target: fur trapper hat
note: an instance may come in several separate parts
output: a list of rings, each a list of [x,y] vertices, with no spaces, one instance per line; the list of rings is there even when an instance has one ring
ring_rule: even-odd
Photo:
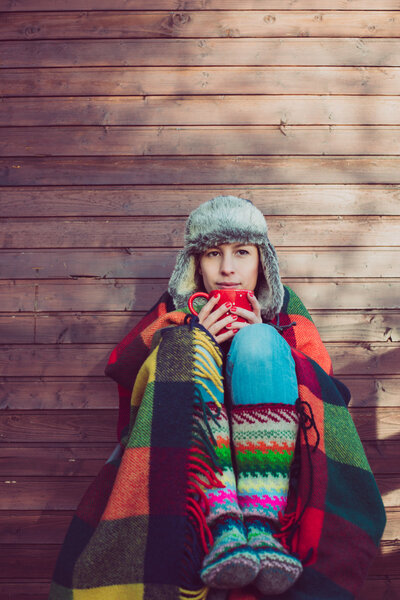
[[[251,201],[233,196],[218,196],[202,204],[189,215],[186,224],[184,239],[185,243],[184,247],[178,254],[175,267],[170,279],[168,290],[172,297],[176,308],[185,308],[191,295],[195,292],[204,290],[202,283],[202,277],[196,271],[196,258],[209,248],[223,244],[239,242],[245,244],[253,244],[258,247],[261,265],[256,291],[258,300],[261,306],[262,317],[267,320],[271,319],[280,311],[283,301],[284,292],[279,273],[278,259],[274,247],[268,240],[266,220],[260,210],[253,205]]]

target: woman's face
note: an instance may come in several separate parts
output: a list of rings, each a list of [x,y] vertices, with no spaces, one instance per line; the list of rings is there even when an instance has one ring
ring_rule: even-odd
[[[207,249],[200,257],[199,272],[203,279],[204,288],[208,293],[215,289],[247,289],[252,291],[256,288],[259,269],[259,256],[258,249],[255,245],[251,245],[238,243],[228,243]]]

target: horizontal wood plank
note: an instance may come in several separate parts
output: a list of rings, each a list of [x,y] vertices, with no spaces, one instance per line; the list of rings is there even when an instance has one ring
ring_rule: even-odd
[[[3,296],[1,308],[3,312],[30,312],[34,310],[44,312],[63,311],[132,311],[146,311],[155,303],[167,287],[167,281],[140,282],[105,280],[101,282],[89,280],[74,281],[48,281],[39,283],[31,282],[0,282],[0,290]],[[399,309],[399,280],[385,281],[370,280],[366,282],[354,282],[350,280],[324,281],[312,280],[307,282],[287,279],[283,282],[295,289],[309,309],[335,310],[348,309]]]
[[[201,203],[219,195],[231,194],[252,200],[265,215],[400,215],[400,185],[371,184],[351,185],[327,185],[269,184],[263,186],[251,185],[242,186],[233,184],[228,186],[177,186],[170,187],[153,185],[146,187],[141,186],[81,187],[77,186],[59,187],[46,187],[0,188],[1,215],[10,217],[69,216],[160,216],[176,215],[186,216]]]
[[[61,546],[57,546],[43,544],[39,545],[4,545],[0,546],[0,560],[3,567],[3,571],[7,579],[25,579],[29,578],[36,579],[50,579],[52,575]],[[389,577],[400,577],[400,542],[387,542],[382,544],[378,555],[372,564],[369,572],[369,576],[379,575]]]
[[[117,410],[103,410],[99,409],[95,411],[86,410],[76,411],[14,411],[8,411],[0,416],[0,435],[3,443],[39,442],[44,439],[50,442],[66,443],[81,442],[110,442],[117,443],[116,431],[117,421]],[[10,482],[3,481],[3,490],[5,485],[14,485]]]
[[[400,40],[396,38],[277,38],[233,38],[203,38],[199,39],[124,39],[122,44],[120,40],[107,39],[95,40],[55,40],[44,41],[38,40],[0,41],[0,68],[64,67],[111,66],[119,67],[142,66],[195,66],[240,65],[246,66],[279,65],[311,66],[315,65],[338,66],[400,66]]]
[[[22,378],[20,377],[16,380],[0,382],[0,408],[8,410],[28,410],[37,409],[41,410],[100,409],[118,409],[118,395],[116,383],[110,379],[103,378],[94,378],[89,376],[85,378],[81,378],[73,380],[61,378],[55,381],[51,379],[39,380]],[[388,389],[393,389],[389,382]]]
[[[73,516],[72,510],[64,511],[57,508],[54,510],[50,510],[44,509],[39,511],[31,510],[0,510],[0,535],[2,543],[19,544],[60,544],[64,540],[65,534]]]
[[[5,477],[14,476],[59,476],[63,477],[76,476],[96,476],[113,451],[115,444],[108,443],[101,446],[77,446],[71,445],[67,447],[13,446],[7,446],[3,444],[0,448],[0,475]],[[389,463],[390,449],[385,453]]]
[[[244,95],[168,96],[123,96],[51,97],[3,98],[0,116],[0,126],[105,125],[155,125],[159,126],[174,125],[373,125],[400,125],[400,98],[396,96],[324,96],[304,95]],[[230,183],[238,183],[233,178]],[[73,180],[67,183],[80,183]]]
[[[10,509],[0,511],[0,535],[3,544],[60,544],[63,540],[73,514],[72,510],[50,510],[44,509],[40,511],[30,510],[27,511]],[[388,507],[386,511],[387,515],[387,524],[383,536],[383,540],[392,541],[399,537],[400,525],[400,510],[397,508],[392,508]]]
[[[26,316],[15,317],[13,320],[8,317],[0,317],[0,327],[2,343],[8,344],[25,343],[56,344],[81,343],[118,343],[123,337],[139,320],[139,315],[133,314],[67,314],[55,315],[50,313],[46,315]],[[375,312],[348,311],[332,312],[312,311],[312,317],[324,342],[353,342],[400,341],[400,313],[396,311]],[[12,331],[8,332],[2,322],[10,322],[16,329],[16,335]],[[27,330],[24,338],[21,339],[23,329]],[[32,334],[35,325],[35,336]]]
[[[0,0],[0,10],[6,12],[35,11],[44,11],[48,10],[61,12],[75,10],[84,11],[99,10],[138,11],[151,9],[152,10],[230,10],[234,9],[249,10],[270,10],[274,9],[287,10],[299,9],[306,10],[374,10],[377,6],[375,0],[323,0],[206,0],[185,0],[183,9],[181,0],[152,0],[150,8],[148,0],[35,0],[34,5],[31,0]],[[379,4],[379,10],[398,10],[397,0],[381,0]]]
[[[349,388],[351,392],[351,406],[359,407],[370,406],[368,407],[381,406],[398,406],[398,401],[400,390],[400,380],[395,377],[390,378],[380,377],[375,377],[372,375],[367,375],[362,377],[341,375],[341,379]]]
[[[34,185],[66,185],[72,181],[79,185],[146,184],[165,184],[170,185],[193,184],[218,184],[232,182],[241,184],[246,183],[376,183],[400,183],[400,157],[384,157],[380,156],[366,157],[248,157],[244,156],[232,157],[170,157],[98,157],[60,158],[56,157],[42,158],[0,158],[0,185],[7,186]]]
[[[398,11],[364,11],[348,10],[344,20],[342,11],[273,11],[269,10],[237,11],[181,11],[177,12],[155,11],[134,12],[112,11],[77,12],[68,11],[60,12],[48,12],[4,13],[0,25],[0,39],[7,40],[42,39],[149,38],[197,38],[208,37],[212,38],[253,37],[397,37],[399,32],[400,19]]]
[[[0,433],[3,443],[39,442],[44,439],[50,442],[68,443],[85,442],[116,442],[116,410],[99,410],[94,411],[88,410],[73,411],[75,410],[54,412],[50,411],[8,411],[0,416]],[[362,441],[388,440],[392,441],[400,441],[400,409],[391,407],[377,408],[363,408],[351,407],[350,412]]]
[[[45,582],[34,580],[25,580],[21,582],[19,581],[0,582],[0,594],[3,600],[44,600],[48,595],[50,581]],[[396,598],[400,593],[400,578],[376,577],[367,579],[367,581],[361,593],[362,600],[377,600],[377,598]]]
[[[130,312],[120,313],[77,313],[17,315],[0,314],[0,337],[3,344],[31,344],[36,343],[43,344],[118,343],[131,328],[135,326],[144,313]],[[324,312],[326,311],[310,311],[314,321],[324,341],[355,342],[400,341],[399,311],[370,311],[366,312],[356,311]]]
[[[81,343],[118,343],[125,333],[138,322],[139,317],[117,315],[113,316],[103,315],[80,315],[76,316],[69,314],[59,316],[51,314],[47,315],[36,315],[35,342],[40,344]],[[366,313],[349,311],[345,311],[313,314],[313,318],[322,338],[326,342],[353,342],[400,341],[400,316],[399,312],[387,311],[383,313],[371,312]],[[19,339],[7,342],[4,336],[3,343],[19,343]]]
[[[76,510],[78,503],[94,478],[80,477],[17,477],[12,479],[0,480],[0,510],[63,510]],[[399,488],[400,480],[398,476],[382,476],[376,476],[377,485],[384,496],[384,503],[387,508],[393,508],[400,503],[400,493]]]
[[[113,345],[98,345],[94,346],[73,344],[51,346],[45,345],[0,346],[0,362],[2,375],[6,377],[14,377],[23,374],[27,376],[38,377],[85,377],[90,376],[95,377],[102,376]],[[400,344],[393,342],[377,344],[364,343],[360,344],[328,343],[327,348],[332,358],[336,375],[400,375]]]
[[[350,407],[350,412],[359,435],[362,441],[379,440],[396,441],[400,441],[400,410],[397,408],[384,408]]]
[[[181,217],[157,219],[128,217],[122,218],[93,217],[77,219],[34,218],[30,219],[5,219],[0,221],[0,244],[3,249],[64,248],[124,248],[126,252],[131,252],[131,248],[145,249],[158,248],[178,248],[182,246],[185,222],[185,218]],[[393,217],[366,216],[362,217],[352,216],[313,217],[301,216],[269,216],[268,221],[270,239],[276,247],[308,247],[311,240],[316,247],[331,246],[363,247],[380,246],[387,248],[388,242],[395,248],[400,241],[400,218]],[[391,275],[400,276],[396,266]],[[168,259],[168,254],[159,256]],[[169,271],[170,262],[166,267]]]
[[[102,378],[97,379],[89,374],[90,376],[80,375],[78,379],[72,377],[55,379],[50,377],[43,377],[38,381],[34,376],[15,379],[11,376],[8,380],[0,382],[0,408],[5,409],[17,409],[21,410],[44,409],[108,409],[117,407],[118,401],[115,382]],[[398,377],[341,375],[341,379],[349,387],[352,396],[351,405],[355,407],[397,407],[400,388],[400,381]]]
[[[364,313],[360,311],[354,312],[319,312],[317,313],[312,312],[312,317],[323,340],[327,342],[338,341],[368,342],[369,341],[400,341],[400,314],[396,312],[383,312],[385,313],[372,312]]]
[[[0,581],[0,597],[4,600],[43,600],[48,597],[50,582],[46,581],[28,580],[26,579],[22,581]]]
[[[0,315],[0,338],[2,343],[11,344],[31,344],[35,343],[35,317],[32,315],[26,316],[12,314],[8,315]]]
[[[39,380],[34,376],[28,377],[16,376],[0,382],[0,408],[10,410],[45,410],[78,409],[115,409],[118,405],[118,399],[116,385],[112,380],[101,377],[95,378],[89,372],[88,376],[82,375],[75,378],[60,377],[60,378],[43,377]],[[400,379],[396,377],[375,376],[367,374],[363,376],[341,375],[341,379],[349,388],[351,392],[351,407],[397,407],[400,390]]]
[[[0,149],[0,156],[33,156],[149,156],[166,155],[170,156],[201,155],[209,156],[228,155],[332,155],[359,156],[376,155],[387,156],[400,154],[400,126],[366,126],[362,127],[338,126],[281,126],[224,127],[220,126],[172,127],[118,127],[6,127],[1,130]]]
[[[19,476],[60,476],[64,477],[77,476],[87,477],[96,475],[109,457],[114,448],[111,442],[98,446],[69,445],[65,447],[34,446],[30,445],[8,445],[3,443],[0,449],[0,476],[7,478]],[[398,474],[398,458],[400,447],[400,441],[388,441],[364,441],[363,445],[372,470],[376,474]],[[0,537],[1,535],[1,522],[0,524]]]
[[[3,250],[0,256],[0,279],[64,279],[82,277],[95,277],[100,279],[123,278],[139,278],[144,279],[169,278],[176,261],[176,250],[151,250],[133,249],[128,253],[125,249],[113,250],[60,249],[42,250]],[[279,258],[280,272],[283,277],[335,278],[390,277],[400,277],[400,247],[386,248],[320,248],[299,248],[293,249],[277,246],[277,250]]]
[[[3,71],[0,81],[0,93],[3,97],[24,96],[102,96],[151,95],[242,94],[245,89],[245,94],[300,94],[395,95],[400,93],[400,67],[291,67],[203,67],[164,67],[86,68],[8,69]]]

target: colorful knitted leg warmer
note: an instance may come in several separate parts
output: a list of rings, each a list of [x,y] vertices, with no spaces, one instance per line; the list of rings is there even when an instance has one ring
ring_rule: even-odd
[[[259,562],[256,551],[248,547],[242,515],[237,499],[236,480],[232,464],[230,444],[230,431],[227,413],[224,404],[224,392],[222,380],[222,358],[218,347],[213,344],[209,336],[199,329],[193,329],[196,341],[195,350],[195,383],[202,423],[206,423],[207,432],[199,427],[199,435],[206,436],[214,462],[207,465],[213,468],[220,483],[219,488],[203,481],[201,486],[208,506],[207,523],[210,528],[214,541],[209,553],[205,556],[200,574],[201,578],[206,585],[213,588],[228,588],[245,586],[255,578],[259,570]]]
[[[302,572],[301,562],[289,554],[273,536],[274,524],[278,524],[278,513],[286,507],[289,479],[289,470],[293,458],[298,426],[298,417],[295,405],[297,394],[297,384],[291,360],[290,349],[281,344],[287,344],[271,326],[263,325],[259,328],[255,325],[241,330],[241,336],[232,347],[237,363],[228,365],[228,373],[231,377],[237,366],[239,371],[230,378],[232,405],[232,439],[236,458],[238,502],[243,513],[248,543],[257,553],[260,563],[260,570],[253,584],[264,594],[280,594],[290,588]],[[248,345],[244,344],[247,370],[254,366],[255,387],[250,396],[245,392],[251,392],[240,384],[243,376],[239,343],[250,342],[254,349],[255,337],[263,344],[264,354],[259,350],[256,355],[249,356]],[[262,362],[269,357],[267,347],[274,358],[272,365]],[[287,368],[288,372],[279,372],[279,361]],[[265,375],[267,369],[276,369],[272,374]],[[284,360],[276,353],[282,351]],[[263,387],[269,379],[268,387]],[[236,378],[241,375],[239,384]],[[276,384],[275,377],[280,378]],[[267,339],[263,340],[264,333]]]
[[[278,512],[285,508],[287,496],[290,464],[293,456],[297,427],[297,414],[294,407],[279,405],[264,405],[252,407],[234,407],[232,417],[233,439],[235,449],[238,472],[238,501],[243,513],[248,543],[257,553],[261,567],[254,584],[265,594],[280,594],[290,588],[302,572],[302,565],[298,559],[289,555],[283,547],[273,536],[273,523],[278,523]]]

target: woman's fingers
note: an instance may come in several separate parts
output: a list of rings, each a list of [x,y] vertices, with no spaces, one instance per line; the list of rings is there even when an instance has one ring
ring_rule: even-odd
[[[219,296],[210,299],[207,303],[201,310],[198,315],[200,324],[205,327],[218,343],[226,340],[232,337],[234,334],[230,331],[219,335],[219,332],[227,325],[234,322],[237,317],[229,312],[229,310],[232,305],[231,303],[226,303],[214,310],[215,306],[218,302]]]
[[[248,298],[253,307],[253,311],[248,310],[241,307],[237,306],[231,308],[231,312],[245,319],[249,324],[258,323],[262,322],[260,305],[256,297],[248,293]]]
[[[244,309],[240,307],[236,307],[236,309],[232,313],[243,318],[250,324],[255,323],[261,322],[261,319],[255,312]]]
[[[236,321],[237,317],[233,315],[230,314],[225,317],[216,321],[216,322],[209,326],[208,329],[213,335],[218,335],[218,334],[221,330],[229,325],[233,324]]]
[[[232,305],[231,303],[226,303],[214,310],[213,309],[216,303],[216,301],[211,307],[211,309],[204,313],[200,319],[201,311],[199,314],[199,322],[208,329],[225,315],[230,314],[229,310]]]
[[[232,329],[232,330],[225,332],[222,334],[215,336],[214,338],[219,344],[226,341],[234,336],[237,331]]]
[[[198,314],[199,320],[200,323],[203,324],[203,322],[210,314],[213,310],[219,299],[220,295],[219,294],[216,296],[214,296],[203,306]]]

